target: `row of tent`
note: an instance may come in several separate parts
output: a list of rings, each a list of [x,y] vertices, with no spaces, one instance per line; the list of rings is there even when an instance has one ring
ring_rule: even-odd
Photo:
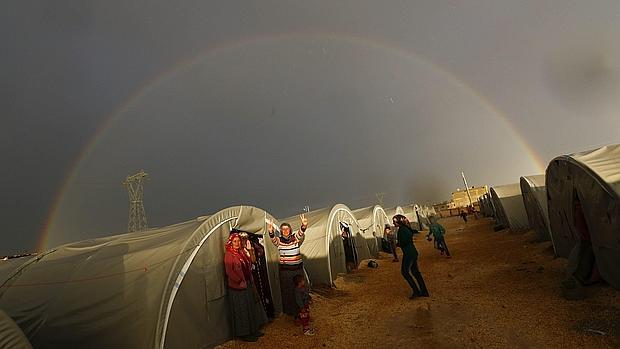
[[[596,149],[557,157],[550,162],[544,175],[529,176],[521,177],[519,183],[492,187],[489,193],[479,199],[481,210],[486,216],[494,216],[499,224],[512,230],[520,230],[531,227],[541,240],[551,240],[557,256],[568,258],[573,265],[579,262],[581,244],[591,244],[597,266],[602,278],[614,287],[620,289],[620,144],[606,146]],[[576,221],[584,221],[587,226],[585,237],[576,225]],[[581,209],[576,208],[579,202]]]
[[[223,263],[225,243],[232,229],[246,232],[260,249],[257,287],[263,297],[263,305],[277,315],[282,309],[278,266],[279,252],[265,235],[268,222],[277,220],[265,210],[249,206],[237,206],[224,209],[212,215],[165,227],[65,244],[33,257],[7,260],[0,263],[0,306],[9,316],[0,319],[0,338],[4,335],[3,328],[14,330],[17,326],[9,326],[12,318],[28,339],[34,347],[145,348],[211,347],[231,339],[232,333]],[[379,205],[351,211],[346,205],[339,205],[307,213],[310,223],[301,249],[308,280],[314,284],[332,284],[338,275],[347,272],[341,228],[343,224],[349,227],[355,250],[356,264],[378,255],[384,228],[394,214],[403,214],[414,224],[428,224],[428,217],[434,213],[431,208],[414,205],[384,209]],[[299,229],[299,216],[279,220]]]

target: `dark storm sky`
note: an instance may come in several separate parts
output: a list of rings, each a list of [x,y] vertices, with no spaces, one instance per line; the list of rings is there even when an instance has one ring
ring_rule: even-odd
[[[466,170],[472,185],[516,182],[519,176],[541,171],[523,145],[521,138],[546,162],[555,156],[620,140],[619,97],[620,48],[616,39],[620,24],[620,4],[615,1],[259,1],[18,1],[4,1],[0,15],[0,96],[2,159],[0,215],[3,225],[0,254],[34,250],[39,234],[49,230],[51,244],[123,231],[126,225],[127,197],[121,182],[126,175],[143,168],[153,177],[146,185],[145,204],[151,226],[177,222],[239,203],[255,204],[283,217],[297,212],[306,204],[316,209],[340,201],[354,208],[375,203],[375,192],[385,192],[387,205],[444,200],[460,183],[459,170]],[[71,173],[73,166],[101,128],[114,115],[112,121]],[[58,207],[47,226],[47,218],[56,202]],[[65,192],[61,185],[69,178]]]

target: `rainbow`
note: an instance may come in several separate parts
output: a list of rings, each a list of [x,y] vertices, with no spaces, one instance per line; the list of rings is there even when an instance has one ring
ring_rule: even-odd
[[[70,167],[64,181],[52,202],[51,208],[37,242],[37,251],[43,251],[47,248],[47,244],[51,228],[64,199],[66,191],[74,180],[83,161],[89,157],[106,132],[134,103],[154,89],[212,56],[233,49],[256,43],[295,39],[312,39],[344,41],[375,49],[384,50],[406,57],[428,67],[457,86],[467,91],[497,116],[504,124],[523,148],[535,166],[543,173],[546,167],[545,162],[527,142],[521,133],[509,121],[506,115],[476,90],[460,79],[436,64],[423,58],[415,52],[392,43],[378,38],[365,37],[349,33],[337,33],[329,32],[308,33],[299,32],[289,33],[271,34],[247,38],[231,43],[225,43],[208,48],[188,58],[177,63],[146,81],[129,96],[125,100],[119,107],[115,109],[97,129],[93,137],[82,149]]]

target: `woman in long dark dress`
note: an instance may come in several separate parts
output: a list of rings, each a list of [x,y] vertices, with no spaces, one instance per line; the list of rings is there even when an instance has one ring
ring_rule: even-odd
[[[242,245],[241,239],[238,233],[231,233],[226,244],[226,251],[224,259],[230,305],[232,313],[233,327],[233,335],[245,341],[256,342],[259,337],[263,335],[260,329],[267,321],[267,317],[253,284],[252,269],[252,263],[250,255]]]
[[[398,231],[397,236],[400,247],[403,253],[401,268],[401,273],[412,289],[412,294],[409,299],[417,297],[430,297],[417,263],[418,252],[413,242],[413,230],[410,226],[406,217],[402,215],[397,215],[393,217],[393,222],[394,226],[398,227]]]
[[[280,227],[281,236],[275,236],[274,231],[274,223],[270,221],[267,225],[270,238],[279,251],[279,270],[280,282],[283,310],[285,314],[296,316],[297,312],[297,306],[295,302],[295,286],[293,280],[296,275],[304,276],[303,262],[300,250],[300,247],[305,238],[305,234],[308,224],[308,220],[304,215],[300,215],[301,225],[300,230],[293,233],[291,225],[287,223],[282,223]]]

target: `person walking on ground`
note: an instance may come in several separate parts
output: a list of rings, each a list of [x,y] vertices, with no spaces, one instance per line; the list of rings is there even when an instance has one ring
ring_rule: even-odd
[[[303,262],[300,250],[300,248],[305,238],[305,232],[308,226],[308,220],[303,213],[300,217],[301,225],[300,230],[293,233],[291,225],[283,222],[280,226],[280,236],[275,236],[274,231],[275,230],[273,221],[269,221],[267,225],[270,238],[273,243],[279,250],[279,271],[283,309],[284,313],[293,316],[297,316],[297,307],[295,301],[295,288],[293,280],[296,275],[304,276]]]
[[[417,260],[418,256],[418,252],[413,242],[413,237],[414,231],[409,225],[406,217],[400,214],[393,217],[393,223],[395,227],[398,227],[397,239],[403,254],[401,268],[401,273],[412,289],[412,295],[408,298],[412,299],[416,297],[429,297],[429,293],[426,286],[418,266]]]
[[[431,224],[429,226],[429,233],[427,236],[428,238],[432,234],[435,240],[436,248],[440,250],[442,256],[445,252],[446,258],[451,258],[451,256],[445,241],[445,229],[442,225],[438,223],[436,217],[431,217],[430,220]]]
[[[389,224],[385,224],[384,231],[384,237],[388,242],[392,253],[394,258],[393,257],[393,262],[398,262],[399,260],[396,250],[396,246],[397,238],[396,228],[392,229]]]
[[[467,222],[467,214],[463,209],[460,214],[461,218],[465,221],[463,222]]]
[[[252,263],[250,255],[246,249],[242,246],[241,238],[238,233],[231,233],[226,244],[226,250],[224,258],[225,270],[227,278],[228,295],[232,314],[234,336],[248,342],[255,342],[264,334],[259,330],[267,321],[267,316],[253,284],[252,269]]]

